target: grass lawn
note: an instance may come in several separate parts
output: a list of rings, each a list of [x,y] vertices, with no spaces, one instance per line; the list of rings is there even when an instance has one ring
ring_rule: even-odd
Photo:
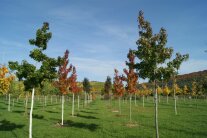
[[[106,101],[98,99],[89,104],[86,108],[83,108],[81,100],[80,111],[77,110],[77,102],[75,106],[75,117],[71,117],[71,101],[65,102],[64,118],[65,126],[61,127],[59,124],[61,121],[61,102],[51,104],[48,97],[47,105],[43,110],[42,103],[36,100],[34,105],[33,118],[33,138],[62,138],[66,137],[71,138],[108,138],[112,137],[119,138],[132,138],[139,137],[148,138],[155,137],[154,118],[154,106],[152,98],[151,96],[147,101],[145,98],[145,107],[142,107],[142,100],[137,100],[137,107],[132,100],[132,118],[133,122],[129,124],[129,101],[122,103],[122,115],[119,115],[118,110],[118,100]],[[203,100],[197,100],[197,105],[195,100],[184,100],[180,98],[178,101],[178,115],[175,117],[173,100],[169,98],[169,104],[166,104],[166,100],[163,96],[159,105],[159,132],[161,138],[207,138],[207,101]],[[7,112],[7,105],[4,97],[1,97],[0,102],[0,138],[11,138],[16,137],[21,138],[28,137],[28,132],[29,118],[24,115],[24,107],[23,100],[16,101],[14,107],[11,106],[12,112]]]

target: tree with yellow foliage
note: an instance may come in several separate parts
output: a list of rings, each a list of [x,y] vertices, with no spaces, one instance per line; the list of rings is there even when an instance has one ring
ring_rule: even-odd
[[[187,95],[189,91],[187,85],[184,85],[183,90],[184,100],[185,102],[185,96]]]
[[[163,94],[166,95],[167,99],[167,105],[168,103],[168,96],[170,93],[171,92],[167,85],[166,84],[163,90]]]
[[[157,88],[158,100],[160,103],[160,96],[163,92],[162,88],[158,86]]]
[[[196,93],[197,89],[196,91],[196,82],[194,82],[196,81],[192,82],[192,86],[191,95],[192,97],[196,97],[197,94]]]
[[[145,84],[142,84],[142,88],[144,89],[140,90],[140,96],[142,96],[143,104],[143,108],[144,106],[145,100],[145,96],[147,96],[150,92],[150,88],[149,90]]]
[[[14,76],[9,73],[9,71],[6,66],[2,66],[1,68],[0,66],[0,93],[4,95],[7,94],[9,94],[8,109],[9,112],[10,110],[10,95],[9,91],[10,85],[12,81],[13,79],[14,81]]]

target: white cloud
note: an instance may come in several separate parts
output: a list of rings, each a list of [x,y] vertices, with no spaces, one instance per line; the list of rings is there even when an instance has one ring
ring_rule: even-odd
[[[84,58],[74,57],[74,58],[72,57],[70,61],[71,61],[70,63],[74,64],[76,67],[78,72],[85,75],[90,75],[91,79],[94,80],[98,79],[98,81],[104,81],[108,75],[112,77],[113,77],[114,71],[115,67],[116,68],[122,72],[122,71],[125,66],[125,62],[110,60],[99,60],[88,58]],[[81,76],[84,77],[88,77],[86,76]]]

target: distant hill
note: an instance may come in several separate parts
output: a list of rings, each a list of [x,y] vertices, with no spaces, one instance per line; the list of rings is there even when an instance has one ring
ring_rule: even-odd
[[[104,82],[92,81],[90,83],[92,87],[92,89],[93,89],[98,92],[102,92],[100,91],[102,90],[104,86]]]
[[[199,83],[200,82],[206,78],[207,76],[207,70],[202,70],[204,71],[193,72],[188,74],[178,75],[177,80],[177,84],[181,87],[183,87],[185,85],[189,86],[191,89],[192,82],[195,81]],[[172,79],[169,83],[169,85],[172,85]]]
[[[207,78],[207,70],[203,70],[203,71],[194,72],[186,74],[178,75],[176,79],[177,81],[177,85],[178,83],[179,87],[183,88],[185,84],[186,85],[190,88],[192,87],[192,82],[195,81],[199,83],[200,82]],[[153,84],[151,83],[143,83],[147,85],[147,87],[152,88],[153,86]],[[173,83],[172,79],[167,83],[169,87],[172,87],[172,81]],[[159,86],[162,86],[161,82],[160,84],[159,82]],[[140,85],[137,86],[140,87]]]

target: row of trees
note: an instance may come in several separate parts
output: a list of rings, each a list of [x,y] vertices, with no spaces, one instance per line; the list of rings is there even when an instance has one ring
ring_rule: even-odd
[[[167,41],[167,34],[165,28],[161,28],[158,34],[154,34],[150,23],[144,19],[144,14],[141,10],[139,13],[138,19],[139,37],[136,43],[137,45],[137,50],[130,50],[127,56],[129,60],[126,64],[129,69],[124,69],[124,75],[118,75],[118,72],[115,68],[114,87],[114,94],[120,97],[123,96],[124,89],[129,94],[130,100],[130,122],[131,120],[131,98],[132,94],[135,94],[138,90],[137,88],[138,78],[147,79],[154,85],[153,96],[154,94],[155,112],[155,119],[156,137],[159,138],[158,119],[158,93],[162,90],[164,86],[161,88],[158,87],[158,83],[162,81],[168,82],[171,79],[173,79],[173,93],[175,109],[175,115],[177,115],[176,92],[178,88],[176,84],[176,78],[178,74],[178,71],[182,63],[188,59],[190,55],[181,55],[180,53],[176,53],[175,57],[172,61],[171,59],[173,52],[173,47],[166,47]],[[105,88],[104,92],[109,92],[105,89],[110,87],[106,85],[110,83],[105,83]],[[165,87],[165,93],[168,95],[170,91]],[[143,90],[147,91],[147,87],[143,86]],[[139,61],[135,63],[135,58]],[[125,81],[125,86],[124,88],[123,81]],[[150,93],[149,89],[147,93]],[[144,98],[144,93],[143,96]]]
[[[9,67],[15,74],[19,81],[19,82],[23,82],[24,86],[24,92],[19,91],[19,95],[25,92],[26,101],[25,110],[27,110],[28,92],[32,90],[31,99],[31,105],[29,119],[30,117],[29,130],[29,138],[32,138],[32,117],[34,101],[34,94],[36,88],[36,91],[40,90],[43,95],[45,95],[45,105],[46,103],[46,96],[49,92],[52,95],[57,95],[59,91],[59,93],[62,97],[62,118],[61,125],[64,125],[63,121],[64,109],[64,96],[71,92],[73,96],[72,105],[72,116],[74,116],[74,106],[75,94],[78,98],[78,109],[79,107],[79,94],[83,89],[85,93],[85,104],[87,104],[88,99],[92,99],[90,94],[91,88],[89,80],[86,77],[83,82],[83,87],[80,86],[80,83],[77,82],[77,75],[75,66],[70,64],[68,68],[69,61],[68,58],[69,54],[69,50],[66,50],[63,57],[52,58],[43,53],[47,49],[48,43],[52,36],[52,34],[49,30],[49,23],[45,22],[41,28],[37,30],[35,39],[30,39],[29,42],[32,45],[36,47],[31,51],[29,56],[41,67],[37,68],[35,65],[28,63],[25,59],[21,63],[10,61],[9,63]],[[9,92],[10,83],[13,79],[13,76],[5,77],[8,71],[5,67],[2,67],[0,71],[0,83],[2,86],[0,92],[3,93]],[[27,111],[25,112],[27,115]]]

